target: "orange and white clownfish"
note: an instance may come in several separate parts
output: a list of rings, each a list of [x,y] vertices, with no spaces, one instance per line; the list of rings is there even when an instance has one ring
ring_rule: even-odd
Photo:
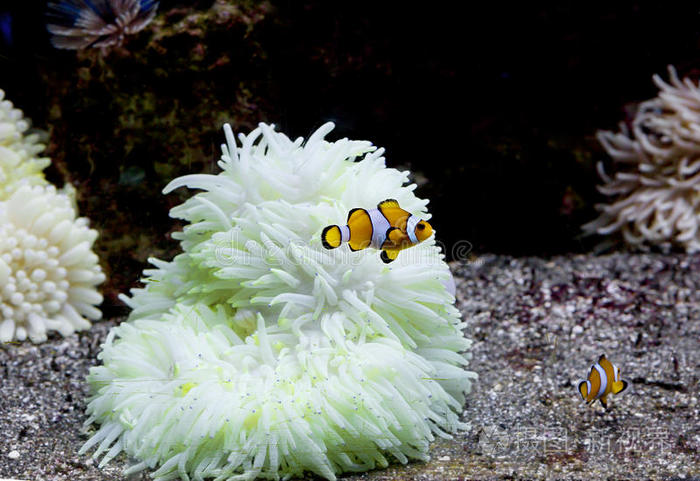
[[[625,390],[629,384],[626,380],[621,379],[621,372],[620,368],[610,362],[603,353],[600,357],[597,363],[591,366],[587,380],[579,380],[578,385],[578,389],[582,399],[590,405],[598,399],[607,410],[607,402],[606,398],[609,393],[618,394]]]
[[[431,225],[401,208],[396,200],[388,199],[379,203],[376,209],[367,210],[362,208],[354,208],[349,212],[346,226],[331,225],[324,228],[321,238],[323,246],[327,249],[333,249],[339,247],[342,243],[347,242],[352,252],[370,247],[382,250],[380,257],[384,263],[389,263],[397,258],[399,251],[415,245],[429,238],[433,232]]]

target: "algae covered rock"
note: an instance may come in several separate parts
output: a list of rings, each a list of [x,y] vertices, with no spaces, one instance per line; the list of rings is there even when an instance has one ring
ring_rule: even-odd
[[[109,279],[105,294],[109,305],[117,304],[115,293],[130,286],[149,255],[168,255],[172,246],[166,235],[171,226],[166,215],[173,202],[162,197],[159,192],[171,178],[193,171],[211,171],[215,164],[218,134],[225,119],[240,128],[251,128],[267,116],[269,109],[266,102],[268,72],[265,67],[265,52],[258,38],[271,21],[272,9],[267,2],[234,2],[218,0],[214,2],[190,2],[186,5],[161,5],[157,17],[143,30],[127,37],[121,47],[53,52],[51,61],[42,67],[46,84],[51,86],[48,99],[49,123],[52,127],[49,153],[61,174],[78,187],[78,203],[94,218],[95,226],[103,233],[96,246],[109,268]]]

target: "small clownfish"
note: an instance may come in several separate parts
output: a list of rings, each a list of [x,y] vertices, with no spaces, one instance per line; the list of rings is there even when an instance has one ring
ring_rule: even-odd
[[[431,225],[401,208],[396,200],[388,199],[378,204],[376,209],[367,210],[362,208],[354,208],[349,212],[346,226],[331,225],[324,228],[321,237],[323,246],[327,249],[333,249],[338,247],[346,241],[352,251],[356,251],[371,247],[382,251],[380,256],[383,262],[388,263],[396,259],[400,251],[417,244],[429,238],[433,232]]]
[[[625,390],[629,384],[626,380],[621,379],[621,372],[620,368],[610,362],[603,353],[600,357],[597,363],[591,366],[590,371],[586,380],[579,380],[578,385],[578,389],[582,399],[590,405],[598,399],[603,406],[607,409],[607,402],[606,398],[609,393],[618,394]]]

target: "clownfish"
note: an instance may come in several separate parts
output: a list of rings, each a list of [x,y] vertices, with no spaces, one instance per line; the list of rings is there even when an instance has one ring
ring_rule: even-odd
[[[397,258],[399,251],[415,245],[429,238],[433,232],[431,225],[401,208],[395,199],[387,199],[377,205],[376,209],[367,210],[362,208],[355,208],[349,211],[346,225],[342,226],[334,225],[327,226],[322,232],[321,238],[323,246],[327,249],[333,249],[338,247],[346,241],[353,252],[370,247],[381,250],[381,260],[387,264]]]
[[[618,394],[625,390],[629,384],[626,380],[621,379],[621,372],[620,368],[610,362],[603,353],[600,357],[597,363],[591,366],[587,380],[579,380],[578,385],[578,389],[582,399],[590,405],[598,399],[603,406],[607,409],[607,403],[606,398],[609,393]]]

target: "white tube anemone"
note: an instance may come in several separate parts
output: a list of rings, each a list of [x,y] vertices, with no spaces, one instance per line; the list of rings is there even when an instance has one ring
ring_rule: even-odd
[[[606,174],[601,163],[597,166],[604,183],[598,190],[614,199],[611,204],[595,206],[602,212],[597,219],[583,226],[584,231],[604,235],[619,232],[627,243],[636,247],[658,245],[663,247],[678,246],[689,252],[700,251],[700,99],[700,87],[687,78],[681,81],[673,68],[669,66],[670,84],[655,75],[653,80],[660,89],[659,97],[641,103],[632,122],[631,129],[621,123],[621,133],[605,131],[598,133],[598,138],[614,162],[614,175]]]
[[[465,370],[470,342],[462,336],[463,322],[445,285],[451,274],[433,239],[403,252],[389,267],[381,261],[376,250],[351,252],[345,247],[330,251],[321,247],[320,234],[325,225],[343,222],[350,207],[372,207],[385,198],[396,198],[405,209],[428,219],[424,202],[413,195],[414,186],[405,186],[408,174],[384,167],[383,151],[366,142],[323,140],[333,124],[326,124],[306,141],[292,141],[263,123],[237,146],[227,125],[220,175],[189,175],[171,182],[166,191],[182,186],[203,190],[170,213],[189,222],[179,237],[184,251],[171,262],[153,260],[156,269],[146,271],[146,286],[123,298],[133,309],[130,320],[112,331],[102,354],[103,365],[92,369],[88,378],[93,390],[87,424],[102,424],[81,451],[100,445],[95,454],[105,463],[122,451],[141,461],[130,471],[156,467],[155,478],[279,479],[310,470],[329,479],[343,471],[359,471],[388,465],[387,453],[402,463],[410,458],[427,459],[428,441],[466,427],[458,417],[475,374]]]
[[[90,324],[87,319],[97,320],[101,317],[100,311],[94,306],[102,302],[102,297],[94,287],[106,279],[91,248],[98,232],[88,228],[87,218],[77,218],[69,196],[56,191],[55,186],[34,186],[22,185],[7,200],[0,203],[0,342],[29,339],[33,342],[45,342],[48,331],[57,331],[65,336],[75,331],[89,328]]]
[[[29,123],[24,119],[21,111],[14,108],[12,103],[8,100],[4,100],[4,91],[0,89],[0,201],[7,199],[20,185],[43,185],[47,184],[42,172],[50,163],[49,158],[40,158],[36,156],[45,148],[42,144],[38,143],[38,135],[34,134],[25,136],[24,133],[29,129]]]

